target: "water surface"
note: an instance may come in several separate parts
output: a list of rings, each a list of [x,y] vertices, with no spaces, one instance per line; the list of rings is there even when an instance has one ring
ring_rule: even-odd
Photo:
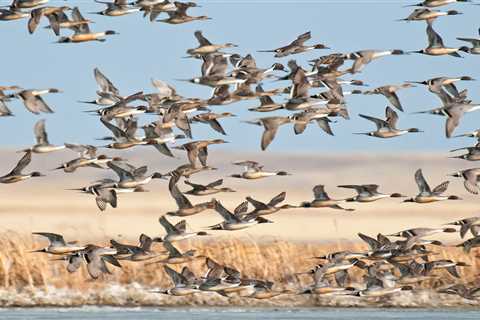
[[[83,308],[34,308],[28,309],[22,308],[0,309],[0,319],[5,320],[42,320],[46,319],[97,320],[151,319],[182,320],[214,320],[267,319],[283,320],[296,319],[316,319],[325,320],[329,319],[348,320],[370,320],[374,319],[391,320],[397,319],[424,320],[480,319],[480,311],[476,310],[446,309],[338,309],[331,308],[323,309],[294,309],[290,310],[282,309],[176,309],[150,308],[121,308],[99,307],[85,307]]]

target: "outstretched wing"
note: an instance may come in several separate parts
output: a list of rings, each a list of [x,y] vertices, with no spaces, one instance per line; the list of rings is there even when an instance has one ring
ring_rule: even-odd
[[[223,184],[223,179],[218,179],[220,180],[217,180],[206,185],[208,188],[212,188],[220,186]]]
[[[24,156],[20,159],[16,166],[10,173],[10,175],[18,175],[22,174],[22,172],[28,165],[31,161],[32,156],[32,152],[31,151],[27,151]]]
[[[261,202],[254,199],[250,197],[246,197],[246,200],[252,204],[255,208],[257,210],[264,210],[269,208],[267,204]]]
[[[169,253],[170,257],[181,257],[182,255],[179,250],[168,241],[164,241],[163,244],[165,248]]]
[[[377,128],[377,130],[379,130],[383,128],[388,127],[389,125],[386,121],[381,119],[369,116],[361,114],[359,114],[359,116],[370,121],[374,122]]]
[[[97,68],[96,69],[95,67],[94,72],[95,79],[102,92],[108,92],[112,93],[116,95],[119,95],[119,91],[109,79]]]
[[[224,207],[219,201],[215,201],[215,211],[221,215],[226,222],[230,223],[235,222],[239,222],[241,221],[238,216],[237,216],[233,214]]]
[[[202,31],[195,31],[194,35],[201,46],[209,46],[213,44],[203,36]]]
[[[66,244],[66,243],[62,235],[53,233],[41,232],[34,232],[31,234],[39,235],[47,238],[51,244],[52,245],[56,245],[65,246]]]
[[[267,205],[270,207],[273,207],[280,203],[284,201],[286,197],[286,192],[283,192],[277,195],[273,198],[271,200]]]
[[[34,127],[34,133],[36,138],[37,144],[41,145],[45,144],[49,144],[48,140],[48,136],[46,132],[45,125],[45,120],[43,119],[38,121],[37,121]]]
[[[363,241],[367,243],[371,250],[377,250],[381,246],[380,242],[373,238],[361,233],[358,233],[358,235]]]
[[[437,195],[439,195],[447,191],[448,187],[450,182],[448,181],[444,181],[446,182],[443,182],[439,185],[433,189],[433,193]]]
[[[266,149],[273,140],[275,137],[278,130],[278,127],[271,127],[273,128],[265,129],[265,130],[262,135],[261,144],[261,148],[262,150],[266,150]]]
[[[443,40],[439,34],[434,30],[432,24],[430,23],[428,23],[426,31],[427,32],[428,42],[428,48],[443,48],[444,46]]]
[[[179,209],[192,208],[192,204],[191,203],[179,189],[177,186],[177,183],[179,179],[179,175],[172,175],[172,176],[169,182],[169,190],[171,195],[174,199]]]
[[[398,96],[395,92],[387,92],[389,93],[384,93],[384,95],[392,105],[396,108],[401,111],[404,111]]]
[[[207,188],[207,187],[203,185],[193,183],[189,181],[185,180],[184,183],[190,186],[195,190],[203,191],[208,189]]]
[[[387,108],[386,106],[386,121],[388,124],[390,128],[395,129],[398,121],[398,115],[393,109],[388,106]]]
[[[167,274],[171,279],[175,286],[183,284],[186,284],[186,280],[184,276],[179,273],[171,268],[167,266],[164,266],[164,269]]]
[[[116,138],[124,138],[128,139],[128,135],[122,130],[118,127],[106,121],[102,118],[100,120],[105,127],[111,131]]]
[[[329,200],[329,196],[328,195],[325,191],[325,189],[324,185],[317,185],[313,188],[313,192],[315,200]]]
[[[165,216],[161,216],[159,219],[159,222],[163,228],[164,228],[168,235],[169,234],[177,234],[178,232],[177,228],[176,228],[167,220]]]
[[[426,193],[430,194],[431,193],[431,189],[423,175],[422,169],[418,169],[415,173],[415,180],[421,194],[422,193]]]
[[[298,36],[290,45],[293,46],[303,46],[305,42],[311,39],[311,31],[307,32]]]

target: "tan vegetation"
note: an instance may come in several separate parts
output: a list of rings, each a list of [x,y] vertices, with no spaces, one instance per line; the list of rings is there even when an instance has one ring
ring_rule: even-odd
[[[12,289],[37,288],[47,290],[51,287],[76,289],[99,288],[111,283],[124,284],[138,283],[148,288],[168,288],[171,284],[169,279],[165,274],[160,264],[147,265],[138,262],[122,261],[123,269],[110,267],[112,274],[95,281],[90,280],[84,268],[75,274],[70,274],[66,271],[64,262],[52,260],[57,256],[29,252],[42,247],[46,243],[34,241],[30,236],[24,236],[11,232],[7,232],[0,235],[0,285],[6,289]],[[232,266],[241,271],[245,277],[263,279],[274,281],[281,287],[289,286],[299,288],[309,284],[312,280],[307,276],[298,281],[295,273],[308,270],[314,266],[317,261],[313,257],[340,250],[350,250],[356,252],[366,251],[366,247],[359,243],[350,242],[334,243],[314,243],[292,242],[279,240],[260,242],[252,239],[242,238],[232,239],[220,238],[214,241],[195,240],[179,243],[178,247],[182,249],[194,248],[202,254],[227,265]],[[473,250],[470,255],[464,254],[459,248],[447,247],[432,247],[437,254],[432,256],[433,259],[449,259],[466,262],[471,267],[461,269],[462,281],[470,282],[474,280],[479,271],[480,261]],[[424,287],[434,288],[457,280],[443,271],[438,271],[443,275],[436,283],[425,283]],[[204,260],[200,259],[189,265],[196,274],[200,276],[205,271]],[[353,282],[359,281],[363,273],[355,269],[351,272]],[[154,250],[163,250],[161,244],[156,244]]]

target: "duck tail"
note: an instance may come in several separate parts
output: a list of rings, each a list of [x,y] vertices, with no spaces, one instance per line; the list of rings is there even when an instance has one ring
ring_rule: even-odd
[[[418,4],[408,5],[403,6],[404,8],[411,7],[422,7],[423,5],[423,3],[416,3]]]
[[[463,134],[452,136],[452,138],[468,137],[474,137],[474,134],[472,133],[467,133]]]

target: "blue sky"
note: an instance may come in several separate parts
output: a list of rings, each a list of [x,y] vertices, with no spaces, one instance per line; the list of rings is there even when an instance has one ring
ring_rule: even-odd
[[[285,63],[292,57],[304,65],[307,60],[332,52],[347,52],[365,49],[392,49],[417,50],[426,47],[425,22],[402,23],[394,20],[406,17],[412,9],[402,7],[416,1],[198,1],[203,7],[193,9],[189,14],[210,16],[214,20],[178,25],[151,23],[139,14],[116,18],[91,15],[86,13],[103,10],[103,6],[92,1],[71,1],[67,3],[72,6],[78,5],[85,16],[96,21],[90,28],[100,31],[111,29],[121,33],[111,37],[104,43],[68,44],[52,44],[56,39],[53,32],[40,28],[32,35],[27,34],[26,20],[0,23],[0,38],[2,42],[2,70],[0,74],[0,85],[16,84],[26,88],[43,88],[54,87],[63,90],[63,94],[49,94],[45,99],[55,110],[55,114],[35,116],[24,109],[19,101],[8,104],[17,117],[0,118],[4,134],[0,136],[0,145],[11,147],[30,145],[33,141],[32,125],[38,120],[45,117],[51,143],[73,142],[99,144],[92,138],[104,136],[107,132],[96,118],[81,111],[92,108],[76,101],[95,98],[96,83],[93,78],[93,67],[99,67],[118,87],[123,95],[137,91],[154,92],[149,79],[154,78],[165,80],[175,86],[179,93],[187,97],[208,97],[212,89],[174,80],[180,78],[189,78],[200,74],[200,61],[191,59],[182,59],[186,50],[198,46],[192,32],[199,29],[214,43],[232,42],[240,46],[235,51],[241,54],[253,53],[259,66],[269,67],[274,61]],[[352,118],[349,122],[339,118],[333,126],[336,137],[328,137],[314,124],[303,135],[294,136],[292,126],[283,126],[268,151],[341,151],[446,150],[470,142],[456,139],[447,140],[444,135],[444,118],[409,113],[440,106],[439,100],[423,87],[401,90],[399,94],[406,112],[400,115],[399,128],[418,127],[426,132],[388,140],[352,135],[352,133],[373,130],[373,124],[357,117],[358,112],[382,118],[387,101],[381,96],[357,96],[346,98]],[[444,75],[452,76],[469,75],[480,80],[479,56],[465,55],[464,59],[415,55],[388,57],[374,62],[354,77],[364,81],[372,87],[412,80],[421,80]],[[237,121],[254,119],[262,114],[246,112],[247,108],[258,104],[256,99],[223,107],[213,107],[213,111],[231,111],[240,117],[222,121],[232,143],[228,147],[251,151],[258,150],[262,129]],[[442,36],[447,46],[465,45],[455,37],[478,37],[480,6],[457,4],[439,9],[455,9],[465,14],[438,19],[434,27]],[[262,49],[271,49],[288,43],[306,30],[312,32],[312,43],[319,42],[328,45],[333,50],[322,50],[275,60],[271,54],[255,52]],[[471,113],[464,118],[456,133],[477,129],[480,113]],[[461,83],[460,88],[468,88],[473,102],[480,102],[480,81]],[[217,136],[207,125],[197,124],[194,128],[194,138],[198,139]],[[154,116],[143,116],[142,121],[154,121]],[[64,5],[65,1],[51,1],[51,5]],[[265,86],[270,88],[278,84],[267,82]]]

